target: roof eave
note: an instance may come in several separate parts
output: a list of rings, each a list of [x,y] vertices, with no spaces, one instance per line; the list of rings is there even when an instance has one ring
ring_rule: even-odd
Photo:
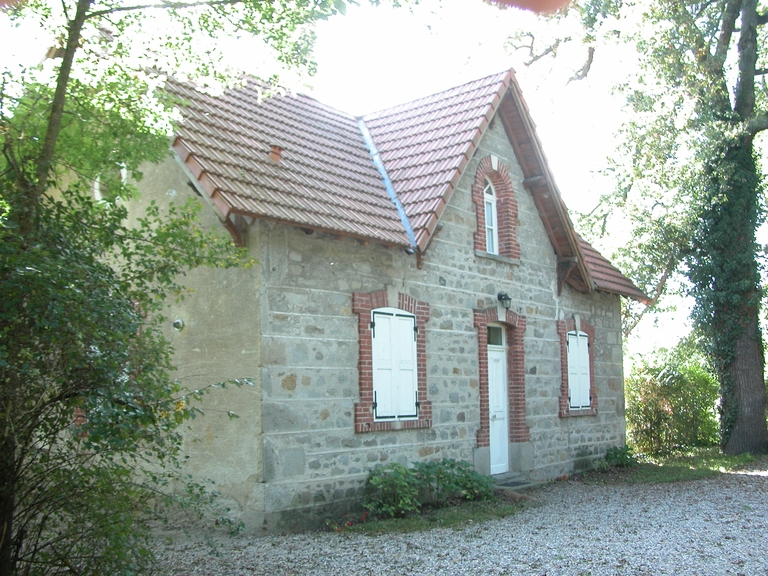
[[[500,106],[500,117],[517,156],[524,174],[524,184],[532,195],[558,259],[576,258],[575,266],[567,271],[565,276],[559,279],[559,289],[565,281],[579,291],[589,293],[596,288],[579,245],[575,231],[545,156],[520,88],[513,76],[507,92],[517,110],[524,134],[517,134],[513,127],[513,120],[505,117],[504,106]],[[524,161],[523,146],[529,146],[534,158],[533,163]],[[565,238],[565,243],[558,239],[557,232],[561,232]],[[555,211],[551,217],[546,204]],[[572,274],[574,270],[578,272],[579,279]],[[520,142],[523,137],[526,142]]]

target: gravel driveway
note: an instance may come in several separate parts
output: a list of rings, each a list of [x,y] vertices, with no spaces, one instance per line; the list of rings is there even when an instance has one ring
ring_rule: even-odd
[[[676,574],[718,575],[723,574],[768,575],[768,460],[764,460],[747,472],[722,475],[716,479],[656,485],[588,485],[575,481],[557,482],[528,491],[536,503],[521,513],[508,518],[459,529],[437,529],[423,533],[374,535],[324,533],[252,538],[234,538],[223,541],[219,557],[210,556],[204,548],[185,541],[159,550],[164,576],[218,575],[486,575],[643,575]]]

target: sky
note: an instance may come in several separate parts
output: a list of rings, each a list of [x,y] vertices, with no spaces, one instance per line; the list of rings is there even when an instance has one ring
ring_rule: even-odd
[[[513,9],[502,10],[478,0],[421,0],[418,5],[395,8],[388,6],[350,5],[345,16],[334,17],[317,25],[316,76],[302,81],[297,89],[326,104],[357,116],[396,105],[510,68],[514,68],[556,180],[568,208],[586,213],[595,206],[600,194],[611,189],[611,181],[599,174],[607,157],[616,147],[615,133],[621,122],[621,100],[612,93],[612,86],[635,66],[631,53],[618,49],[598,50],[588,76],[584,80],[568,82],[586,58],[586,49],[577,42],[561,45],[557,58],[543,58],[530,68],[524,64],[531,56],[524,50],[512,50],[508,39],[518,31],[531,34],[542,47],[554,36],[579,35],[574,22],[544,23],[531,13]],[[646,352],[658,345],[671,346],[685,331],[685,311],[644,320],[639,333],[628,342],[629,353]],[[0,63],[24,59],[38,62],[47,38],[37,38],[34,29],[10,30],[0,17]],[[247,71],[258,61],[258,48],[244,40],[219,45],[229,60]],[[609,256],[611,246],[597,246]]]

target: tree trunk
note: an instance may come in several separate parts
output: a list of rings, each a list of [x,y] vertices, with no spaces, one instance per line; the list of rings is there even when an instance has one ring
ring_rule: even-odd
[[[15,453],[13,437],[6,437],[0,443],[0,576],[11,576],[15,574],[16,555],[13,534],[14,527],[13,522],[15,507]]]
[[[55,152],[64,113],[67,92],[69,85],[74,58],[80,44],[82,29],[86,19],[88,11],[93,0],[78,0],[75,16],[68,24],[67,41],[59,70],[56,87],[47,123],[47,127],[33,180],[26,174],[18,180],[18,184],[21,189],[22,196],[18,218],[21,235],[26,238],[32,230],[35,212],[39,199],[49,187],[48,179],[54,162]]]
[[[755,309],[752,321],[735,344],[735,357],[731,370],[731,378],[734,388],[732,399],[736,404],[737,416],[733,429],[723,446],[723,451],[727,454],[738,454],[745,453],[762,454],[768,452],[768,430],[766,426],[766,390],[764,379],[763,350],[757,326],[757,310]]]
[[[695,256],[689,268],[689,275],[695,286],[698,323],[708,336],[711,356],[721,385],[721,445],[727,454],[768,453],[768,430],[766,426],[766,394],[763,369],[763,346],[759,323],[761,297],[759,268],[756,260],[757,246],[755,239],[762,187],[750,138],[727,144],[722,157],[714,160],[706,172],[707,180],[702,199],[703,203],[695,246]]]

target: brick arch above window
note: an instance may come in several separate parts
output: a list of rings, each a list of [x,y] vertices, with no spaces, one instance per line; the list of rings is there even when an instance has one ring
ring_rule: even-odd
[[[477,224],[474,239],[474,247],[476,251],[487,252],[487,246],[484,195],[485,184],[487,179],[493,186],[496,197],[497,225],[498,229],[498,255],[515,260],[520,259],[520,250],[516,235],[517,230],[518,204],[509,175],[508,168],[495,157],[488,155],[480,161],[472,188],[472,200],[475,205]]]
[[[500,324],[505,327],[507,334],[507,359],[509,435],[510,443],[530,441],[530,435],[526,420],[525,357],[523,340],[526,326],[526,317],[519,315],[512,311],[506,311],[503,317],[499,318],[498,307],[494,306],[487,309],[474,311],[474,325],[477,329],[478,349],[480,417],[480,427],[477,433],[477,447],[490,447],[489,395],[488,354],[487,330],[488,324]]]
[[[358,364],[360,401],[354,405],[355,432],[359,433],[403,429],[429,428],[432,424],[432,404],[427,398],[426,334],[426,324],[429,318],[429,304],[421,302],[410,296],[400,293],[396,303],[390,303],[387,290],[381,290],[368,293],[352,293],[352,310],[358,316],[359,353]],[[374,399],[373,372],[373,343],[371,321],[372,310],[391,306],[412,314],[416,320],[417,387],[418,417],[412,420],[382,421],[375,421],[373,406]]]

